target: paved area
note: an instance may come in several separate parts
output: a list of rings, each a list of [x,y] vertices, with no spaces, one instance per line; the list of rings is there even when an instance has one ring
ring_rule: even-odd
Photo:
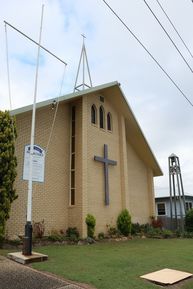
[[[66,281],[45,273],[37,271],[25,265],[22,265],[1,256],[0,257],[0,289],[80,289],[85,288],[78,285],[72,284]]]

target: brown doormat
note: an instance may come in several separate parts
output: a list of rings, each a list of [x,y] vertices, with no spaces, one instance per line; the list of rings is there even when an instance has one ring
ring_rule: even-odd
[[[192,274],[186,272],[165,268],[167,269],[164,269],[157,271],[141,276],[140,277],[148,280],[152,282],[157,283],[163,285],[171,285],[180,281],[188,278],[192,276]]]

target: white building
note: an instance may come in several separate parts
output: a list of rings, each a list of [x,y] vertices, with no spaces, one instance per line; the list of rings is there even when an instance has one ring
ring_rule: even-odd
[[[171,217],[171,211],[170,196],[164,196],[166,197],[161,196],[163,197],[156,197],[155,199],[156,209],[156,213],[157,217],[163,217],[163,216],[167,217]],[[192,209],[193,207],[193,196],[187,195],[185,195],[185,202],[186,210]],[[181,216],[180,209],[180,205],[179,198],[180,197],[176,196],[176,208],[177,216],[179,217]],[[175,206],[174,197],[172,197],[172,208],[173,216],[175,213]],[[185,215],[184,207],[182,201],[182,213],[184,217]]]

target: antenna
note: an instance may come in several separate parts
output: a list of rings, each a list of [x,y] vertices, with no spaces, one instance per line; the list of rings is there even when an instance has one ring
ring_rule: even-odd
[[[4,21],[6,27],[6,25],[7,25],[22,35],[29,40],[34,43],[42,49],[44,50],[51,55],[64,64],[66,65],[68,64],[53,53],[51,52],[43,46],[37,42],[32,39],[32,38],[25,34],[21,31],[6,21]]]
[[[82,38],[83,36],[83,41],[81,53],[79,62],[78,69],[75,82],[74,91],[74,92],[77,91],[83,90],[86,88],[88,88],[92,87],[92,84],[90,72],[88,62],[86,50],[84,41],[86,37],[84,34],[81,34]],[[90,85],[86,84],[85,81],[85,64],[86,66],[89,79]],[[77,84],[80,73],[80,69],[82,63],[82,83],[78,85]]]

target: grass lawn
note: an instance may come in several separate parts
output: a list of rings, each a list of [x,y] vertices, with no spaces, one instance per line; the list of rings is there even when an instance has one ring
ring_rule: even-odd
[[[173,269],[182,270],[193,273],[193,239],[166,239],[162,240],[150,239],[140,239],[123,242],[100,243],[95,245],[75,246],[52,246],[42,247],[35,251],[38,251],[49,255],[49,260],[45,262],[32,264],[34,268],[54,273],[68,279],[80,282],[91,284],[98,289],[148,289],[159,288],[159,286],[150,283],[144,280],[139,278],[139,276],[154,271],[165,268],[169,268]],[[179,287],[185,289],[193,289],[193,279]]]
[[[88,245],[80,246],[74,245],[70,246],[64,245],[56,245],[39,248],[35,250],[49,255],[49,260],[41,263],[34,263],[33,267],[40,270],[54,273],[68,279],[93,285],[98,289],[144,289],[163,288],[139,278],[139,276],[154,271],[165,268],[169,268],[173,269],[182,270],[193,273],[193,239],[166,239],[162,240],[152,239],[140,239],[123,242],[118,242],[100,243],[93,245]],[[174,288],[187,289],[193,289],[193,279]],[[6,255],[7,250],[0,250],[0,255]]]
[[[14,251],[15,253],[15,250],[11,250],[3,249],[0,248],[0,256],[5,256],[6,257],[8,253],[13,252]]]

